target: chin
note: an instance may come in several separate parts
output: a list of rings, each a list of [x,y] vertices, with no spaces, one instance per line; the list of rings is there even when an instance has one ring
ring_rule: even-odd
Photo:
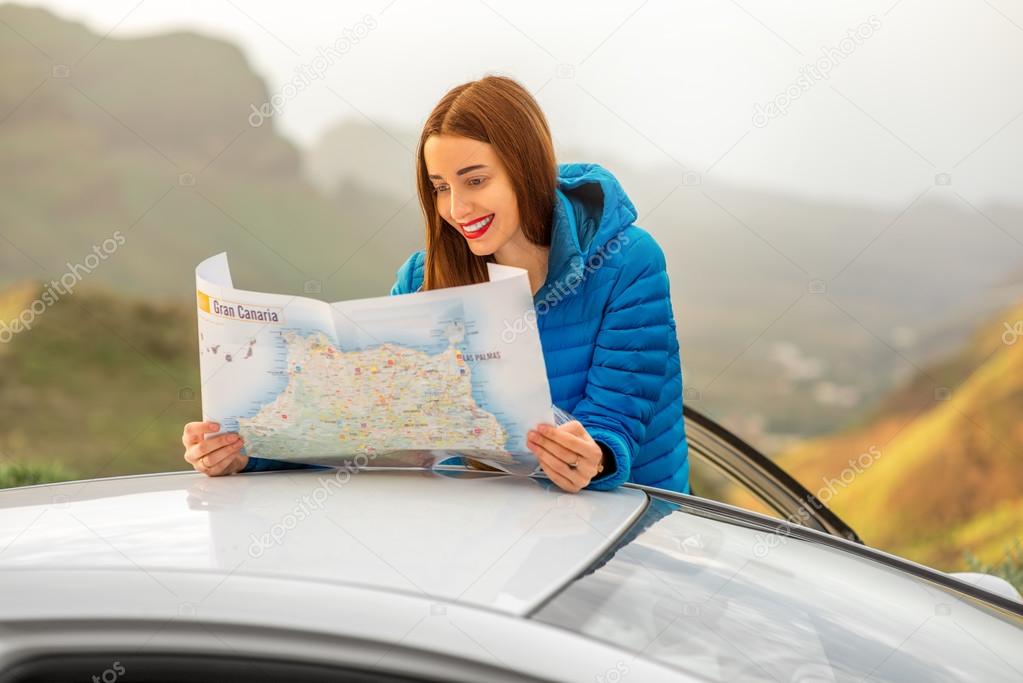
[[[492,235],[485,235],[483,239],[471,240],[466,238],[460,228],[452,226],[453,230],[458,233],[460,239],[466,243],[469,249],[474,255],[481,256],[487,256],[493,254],[504,242],[499,243],[497,240],[490,239]]]
[[[480,244],[476,242],[467,241],[471,252],[478,256],[487,256],[493,254],[496,250],[495,248],[489,245]]]

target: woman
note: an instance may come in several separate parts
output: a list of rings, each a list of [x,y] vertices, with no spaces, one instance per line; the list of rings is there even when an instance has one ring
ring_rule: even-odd
[[[553,402],[576,418],[558,426],[540,425],[528,434],[528,445],[549,478],[565,491],[612,489],[628,481],[689,493],[688,451],[682,416],[682,379],[677,338],[663,253],[651,235],[634,224],[636,209],[612,174],[597,164],[557,164],[546,119],[533,97],[513,79],[492,75],[451,89],[437,105],[424,126],[417,153],[417,179],[420,202],[426,221],[426,249],[415,252],[399,267],[391,295],[488,281],[487,261],[527,269]],[[184,428],[185,460],[210,476],[265,469],[304,467],[241,455],[238,435],[221,435],[204,442],[202,433],[219,430],[217,424],[194,422]]]

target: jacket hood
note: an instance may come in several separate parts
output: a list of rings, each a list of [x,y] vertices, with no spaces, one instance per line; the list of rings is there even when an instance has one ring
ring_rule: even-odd
[[[562,281],[573,271],[580,277],[587,258],[636,220],[637,214],[635,207],[614,175],[601,165],[594,163],[558,163],[558,182],[552,229],[552,236],[548,264],[548,282]],[[542,295],[544,287],[537,295]]]

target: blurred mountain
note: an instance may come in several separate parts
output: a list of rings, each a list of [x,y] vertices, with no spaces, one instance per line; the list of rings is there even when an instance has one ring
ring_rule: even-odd
[[[781,455],[776,461],[828,504],[871,545],[939,568],[962,569],[965,550],[991,563],[1000,560],[1014,539],[1023,537],[1023,401],[1023,309],[1023,305],[1001,312],[986,324],[955,354],[923,368],[876,405],[862,425],[802,444]]]
[[[3,239],[0,251],[0,285],[28,277],[43,281],[58,278],[119,230],[125,243],[88,276],[89,280],[138,293],[168,296],[184,304],[192,299],[194,266],[204,257],[228,249],[237,285],[247,288],[311,294],[338,299],[380,293],[379,281],[390,282],[404,255],[385,254],[373,240],[381,223],[403,208],[403,201],[359,192],[359,200],[338,207],[302,178],[300,151],[277,132],[273,120],[253,115],[271,96],[238,47],[218,39],[182,32],[127,39],[104,37],[42,9],[3,4],[0,20],[9,27],[0,43],[0,67],[5,87],[0,92],[0,217]]]
[[[348,119],[330,128],[304,155],[303,170],[308,180],[324,194],[337,197],[340,189],[346,185],[356,183],[380,195],[407,198],[415,194],[415,153],[418,142],[418,134],[397,124],[386,122],[355,121]]]
[[[13,121],[57,128],[90,131],[89,141],[108,149],[129,150],[140,146],[148,148],[155,160],[196,172],[231,144],[231,153],[217,160],[218,168],[250,175],[292,177],[300,164],[298,149],[275,133],[271,126],[252,127],[236,140],[249,113],[249,104],[266,101],[266,88],[238,48],[227,42],[183,31],[132,39],[101,37],[80,24],[58,18],[45,9],[6,4],[0,8],[0,17],[22,36],[8,35],[0,44],[5,84],[0,101],[6,113],[17,107],[36,84],[44,84],[25,104]]]

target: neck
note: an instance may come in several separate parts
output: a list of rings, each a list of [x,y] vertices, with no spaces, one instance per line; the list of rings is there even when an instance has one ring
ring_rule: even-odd
[[[495,261],[500,264],[522,268],[528,271],[531,293],[535,296],[546,280],[548,265],[549,247],[540,246],[530,243],[520,232],[494,253]]]

